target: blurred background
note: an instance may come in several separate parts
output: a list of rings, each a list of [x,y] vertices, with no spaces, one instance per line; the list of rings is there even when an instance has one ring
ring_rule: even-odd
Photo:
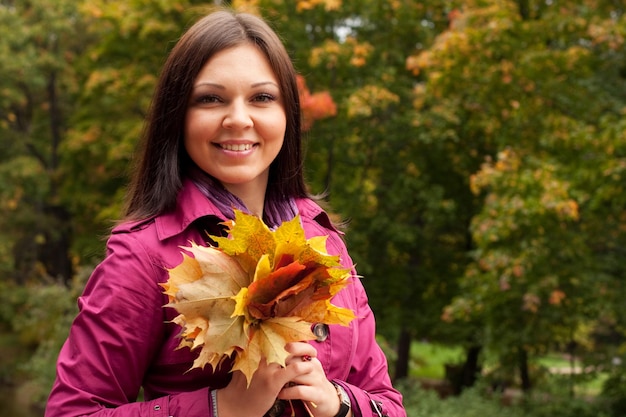
[[[27,417],[40,416],[53,380],[56,356],[76,312],[76,299],[95,264],[102,258],[105,236],[120,212],[129,166],[157,76],[166,55],[184,29],[216,4],[227,4],[264,16],[282,37],[299,71],[307,150],[307,177],[313,193],[324,193],[338,219],[348,220],[347,243],[377,316],[379,340],[390,360],[390,372],[411,417],[572,416],[626,416],[626,72],[626,7],[621,0],[243,0],[230,2],[186,0],[0,0],[0,345],[0,401],[8,416]]]

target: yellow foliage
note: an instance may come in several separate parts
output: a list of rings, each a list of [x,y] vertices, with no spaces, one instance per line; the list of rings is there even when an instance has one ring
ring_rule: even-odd
[[[326,40],[321,47],[313,48],[310,54],[309,62],[311,66],[316,67],[325,61],[328,68],[335,67],[338,60],[338,57],[341,51],[341,46],[336,41],[332,40]]]
[[[612,50],[619,50],[624,44],[624,35],[620,33],[613,20],[609,21],[603,21],[590,24],[588,28],[588,33],[594,45],[605,45]]]
[[[245,12],[257,15],[260,15],[259,6],[259,0],[234,0],[232,3],[232,7],[236,10]]]
[[[355,117],[368,117],[372,115],[375,110],[385,110],[389,105],[399,102],[399,96],[384,88],[376,85],[367,85],[362,88],[351,95],[348,99],[348,116],[352,118]]]
[[[356,67],[362,67],[367,63],[367,59],[373,50],[373,46],[367,42],[363,42],[359,43],[355,38],[351,37],[346,39],[346,44],[348,47],[352,47],[350,62],[350,64]]]
[[[324,10],[327,11],[339,10],[342,5],[342,0],[301,0],[297,2],[296,9],[299,13],[305,10],[310,10],[320,5],[324,5]]]
[[[323,45],[312,49],[310,54],[309,61],[311,66],[316,67],[325,62],[327,68],[333,68],[337,66],[341,60],[348,63],[353,66],[357,67],[361,67],[365,66],[370,55],[374,48],[369,42],[359,42],[353,37],[347,37],[344,43],[339,43],[333,40],[326,40]]]

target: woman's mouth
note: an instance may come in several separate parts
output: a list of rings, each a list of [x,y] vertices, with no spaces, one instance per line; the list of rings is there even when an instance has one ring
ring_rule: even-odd
[[[218,147],[225,150],[238,152],[251,150],[250,149],[255,145],[251,143],[241,144],[230,144],[226,143],[224,144],[217,144]]]

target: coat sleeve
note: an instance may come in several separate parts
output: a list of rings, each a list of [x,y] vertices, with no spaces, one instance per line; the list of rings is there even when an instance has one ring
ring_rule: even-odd
[[[352,305],[358,321],[356,325],[357,333],[355,344],[359,347],[354,354],[348,377],[345,381],[334,381],[344,387],[351,397],[352,403],[352,410],[355,417],[406,417],[406,412],[402,404],[402,395],[393,387],[389,376],[387,359],[376,340],[376,328],[374,315],[369,304],[365,289],[359,278],[355,277],[352,284],[344,289],[350,299],[346,300],[346,305]],[[331,234],[329,245],[334,247],[340,255],[344,267],[352,267],[352,261],[342,240],[337,234]]]
[[[155,278],[165,273],[162,265],[158,265],[133,234],[112,234],[107,245],[107,257],[93,272],[78,302],[79,312],[72,325],[67,339],[59,355],[57,363],[57,375],[46,406],[45,417],[93,416],[98,417],[205,417],[209,415],[209,399],[208,388],[177,394],[170,395],[144,402],[136,402],[146,372],[162,344],[164,331],[163,296]]]

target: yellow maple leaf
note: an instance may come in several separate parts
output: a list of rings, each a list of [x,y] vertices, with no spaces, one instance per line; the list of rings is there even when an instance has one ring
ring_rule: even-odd
[[[184,254],[182,263],[169,270],[169,280],[162,285],[170,301],[166,306],[176,309],[179,315],[172,321],[182,327],[180,347],[201,349],[192,367],[217,366],[226,357],[234,356],[233,370],[242,371],[249,382],[262,360],[284,366],[288,353],[285,349],[287,343],[315,339],[310,327],[315,323],[338,324],[347,326],[355,316],[351,310],[332,305],[329,300],[350,281],[350,270],[342,267],[338,257],[326,253],[326,236],[315,237],[307,240],[298,215],[272,231],[259,218],[236,210],[234,221],[225,222],[229,237],[210,236],[218,247],[205,247],[194,244],[185,248],[193,257]]]
[[[272,255],[275,249],[275,241],[269,228],[255,216],[248,215],[235,209],[235,219],[224,223],[229,229],[231,235],[228,237],[217,237],[211,236],[219,247],[221,251],[236,258],[247,272],[255,271],[259,258],[265,254]]]

